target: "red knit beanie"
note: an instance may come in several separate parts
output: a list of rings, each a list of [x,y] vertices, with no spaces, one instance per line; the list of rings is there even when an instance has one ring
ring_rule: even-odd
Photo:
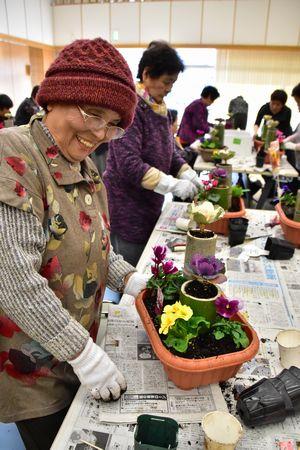
[[[125,60],[115,47],[101,38],[92,40],[84,39],[75,41],[63,49],[47,71],[38,91],[37,100],[40,105],[45,108],[50,103],[62,103],[88,105],[94,105],[110,109],[120,114],[121,118],[120,126],[125,129],[130,125],[133,119],[136,103],[136,96],[135,87],[130,70]]]

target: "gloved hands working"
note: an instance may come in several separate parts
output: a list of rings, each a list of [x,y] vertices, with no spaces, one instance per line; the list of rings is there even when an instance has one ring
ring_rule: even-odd
[[[197,190],[200,188],[201,184],[200,178],[199,177],[196,172],[196,171],[191,168],[189,168],[183,172],[180,176],[179,178],[184,180],[188,180],[190,181],[196,186]]]
[[[287,142],[285,143],[284,144],[284,148],[290,150],[294,150],[296,149],[296,145],[298,145],[292,142]]]
[[[146,286],[147,282],[150,277],[150,275],[143,274],[138,272],[133,272],[128,279],[124,289],[124,294],[130,295],[134,297],[138,297],[137,296],[142,290],[146,288]]]
[[[89,338],[85,347],[78,357],[67,362],[72,366],[75,373],[78,377],[82,385],[88,387],[95,399],[101,399],[105,401],[113,400],[117,400],[126,389],[127,385],[124,377],[109,357],[98,345],[93,342],[92,338]]]
[[[187,179],[177,179],[172,176],[161,173],[161,177],[158,185],[154,188],[154,192],[158,193],[163,195],[169,192],[171,192],[175,195],[183,200],[191,199],[197,194],[198,190],[194,183]]]

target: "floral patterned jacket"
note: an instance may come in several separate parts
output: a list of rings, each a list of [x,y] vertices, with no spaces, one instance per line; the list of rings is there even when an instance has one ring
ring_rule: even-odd
[[[0,270],[0,422],[15,421],[52,414],[70,404],[78,385],[78,380],[67,361],[78,354],[90,335],[95,339],[98,330],[101,304],[108,273],[108,260],[110,247],[106,192],[101,179],[92,161],[88,158],[80,164],[67,161],[45,131],[39,117],[33,117],[29,125],[0,131],[0,200],[1,210],[0,225],[2,261]],[[13,223],[17,215],[24,217],[25,222],[30,223],[32,232],[22,230]],[[10,234],[15,236],[13,245],[4,242],[11,228]]]

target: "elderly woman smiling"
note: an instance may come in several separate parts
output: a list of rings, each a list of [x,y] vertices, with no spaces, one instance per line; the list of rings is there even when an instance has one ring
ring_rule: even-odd
[[[27,449],[49,449],[80,382],[88,388],[96,399],[117,399],[126,388],[125,378],[104,351],[94,343],[99,325],[101,303],[106,283],[113,289],[135,295],[145,286],[145,277],[141,275],[110,248],[109,226],[105,188],[95,167],[88,156],[101,143],[120,138],[132,121],[136,103],[135,87],[127,63],[113,46],[100,38],[93,40],[79,40],[64,48],[48,70],[38,93],[38,101],[45,111],[45,115],[34,116],[28,125],[1,131],[0,140],[0,347],[0,422],[16,422]]]

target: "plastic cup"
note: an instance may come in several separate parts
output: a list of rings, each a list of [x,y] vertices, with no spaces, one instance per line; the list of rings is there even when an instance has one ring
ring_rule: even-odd
[[[300,329],[286,329],[288,330],[283,330],[278,333],[276,339],[278,344],[280,356],[280,360],[282,367],[288,369],[292,366],[296,366],[296,367],[300,368]]]
[[[202,420],[202,426],[204,433],[204,448],[207,450],[234,450],[236,447],[243,433],[242,427],[239,421],[234,416],[227,412],[219,411],[214,411],[205,415]]]

